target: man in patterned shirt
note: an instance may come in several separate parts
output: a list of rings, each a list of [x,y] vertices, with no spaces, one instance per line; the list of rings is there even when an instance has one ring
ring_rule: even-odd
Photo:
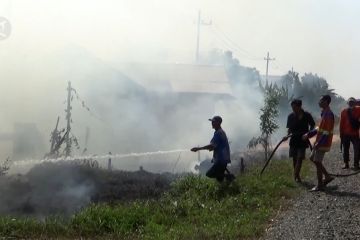
[[[319,101],[319,107],[322,108],[320,124],[318,128],[313,130],[308,133],[303,135],[303,139],[306,140],[316,135],[316,140],[314,144],[313,150],[311,154],[310,159],[315,164],[317,171],[317,176],[318,184],[310,191],[319,191],[323,190],[326,185],[331,182],[334,178],[330,176],[322,163],[324,156],[326,152],[330,151],[331,146],[332,142],[334,125],[334,115],[330,108],[331,97],[328,95],[323,95]]]

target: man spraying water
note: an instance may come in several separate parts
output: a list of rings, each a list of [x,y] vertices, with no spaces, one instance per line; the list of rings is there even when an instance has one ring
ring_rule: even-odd
[[[202,147],[195,147],[190,150],[196,152],[200,150],[204,150],[213,151],[213,158],[212,160],[213,164],[211,168],[207,171],[206,176],[210,178],[216,178],[220,182],[224,181],[224,177],[228,182],[234,180],[235,176],[227,170],[227,164],[231,162],[230,157],[230,149],[228,141],[226,134],[221,127],[222,119],[220,116],[214,116],[213,118],[208,120],[212,122],[212,128],[215,129],[214,135],[209,144]]]

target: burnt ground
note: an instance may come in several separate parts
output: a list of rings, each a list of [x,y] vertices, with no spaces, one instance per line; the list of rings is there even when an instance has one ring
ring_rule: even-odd
[[[45,217],[51,215],[58,215],[67,216],[92,203],[99,203],[103,202],[110,203],[126,202],[141,199],[155,199],[161,196],[161,194],[169,189],[171,182],[178,176],[171,174],[157,174],[144,171],[129,172],[127,171],[109,171],[102,169],[72,164],[64,162],[62,163],[45,163],[35,166],[27,173],[23,175],[0,176],[0,215],[22,215],[40,217]]]
[[[134,172],[117,170],[109,171],[105,169],[95,168],[74,162],[69,162],[63,161],[55,163],[44,163],[36,165],[24,174],[0,176],[0,215],[21,216],[29,216],[42,218],[55,215],[68,216],[73,214],[92,203],[98,203],[115,204],[121,202],[130,202],[136,200],[150,200],[159,198],[165,192],[169,190],[173,181],[185,174],[191,173],[178,174],[166,173],[161,174],[148,172],[143,170],[135,171]],[[240,168],[234,159],[234,163],[231,169],[232,173],[238,173]],[[207,161],[204,161],[206,171],[210,166],[206,166]]]
[[[275,218],[266,231],[264,239],[330,239],[360,239],[360,174],[345,178],[337,178],[331,182],[325,191],[313,193],[308,191],[316,182],[315,172],[312,171],[311,176],[303,182],[304,191],[295,199],[286,205],[286,209],[281,211]],[[325,156],[324,163],[329,172],[334,173],[341,173],[345,174],[353,172],[353,170],[342,170],[342,160],[338,146],[333,146],[332,151]]]

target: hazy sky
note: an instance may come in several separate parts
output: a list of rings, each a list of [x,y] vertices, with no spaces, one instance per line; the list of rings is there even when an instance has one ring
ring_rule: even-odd
[[[360,98],[360,94],[356,87],[360,56],[360,1],[354,0],[205,0],[116,0],[112,1],[100,0],[38,0],[34,1],[22,0],[0,0],[0,15],[8,18],[12,25],[12,34],[10,38],[0,42],[0,52],[1,62],[21,62],[24,57],[35,58],[39,55],[50,54],[70,44],[78,45],[86,48],[96,56],[109,62],[121,60],[128,61],[193,62],[195,53],[196,25],[197,13],[200,8],[204,22],[212,21],[212,26],[203,26],[201,30],[200,51],[205,53],[213,48],[219,48],[225,50],[231,49],[242,64],[257,67],[263,74],[265,70],[265,56],[267,51],[277,60],[270,63],[270,74],[283,74],[292,67],[299,72],[314,72],[326,78],[338,93],[346,97],[353,96]],[[23,66],[19,64],[19,72]]]
[[[87,89],[98,93],[107,89],[113,90],[107,66],[115,66],[120,62],[163,62],[194,63],[196,42],[197,18],[200,8],[204,22],[213,24],[201,26],[200,53],[206,56],[212,49],[231,50],[244,66],[256,67],[264,75],[266,63],[264,59],[268,51],[276,60],[271,62],[269,72],[277,75],[284,74],[293,67],[295,71],[316,73],[326,78],[332,87],[345,98],[352,96],[360,98],[357,81],[360,58],[360,1],[355,0],[173,0],[0,0],[0,15],[9,19],[12,26],[11,37],[0,41],[0,134],[13,131],[14,122],[35,122],[43,135],[45,144],[53,127],[57,116],[61,115],[61,124],[63,125],[67,81],[71,78],[75,88],[84,96]],[[229,138],[237,138],[236,134],[256,134],[258,124],[253,124],[258,115],[258,110],[252,101],[243,101],[238,105],[214,109],[227,118],[224,127],[229,130]],[[118,115],[123,106],[117,106],[118,102],[111,102],[107,107],[117,109],[113,122],[104,123],[92,118],[78,109],[74,109],[74,130],[76,135],[83,141],[86,126],[90,126],[96,139],[103,144],[102,152],[107,151],[107,134],[114,126],[121,133],[118,121]],[[189,138],[199,144],[212,135],[207,122],[196,124],[204,124],[194,138]],[[5,159],[11,148],[8,142],[0,142],[0,159]],[[246,116],[251,120],[240,123],[235,112]],[[250,98],[245,89],[239,98]],[[93,82],[97,75],[104,79],[104,85],[99,78],[97,84]],[[130,152],[126,149],[118,148],[113,152]],[[93,55],[88,58],[88,54],[81,55],[85,49]],[[188,138],[178,140],[181,144],[187,143]],[[157,127],[154,131],[146,134],[157,134]],[[105,96],[99,104],[107,101]],[[105,136],[100,137],[97,133],[101,133]]]

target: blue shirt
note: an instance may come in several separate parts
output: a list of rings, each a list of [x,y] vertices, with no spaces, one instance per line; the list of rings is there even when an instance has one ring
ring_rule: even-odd
[[[214,163],[227,164],[231,162],[230,159],[230,149],[227,137],[225,132],[220,128],[214,132],[214,135],[210,143],[214,148],[213,153],[213,157]]]

